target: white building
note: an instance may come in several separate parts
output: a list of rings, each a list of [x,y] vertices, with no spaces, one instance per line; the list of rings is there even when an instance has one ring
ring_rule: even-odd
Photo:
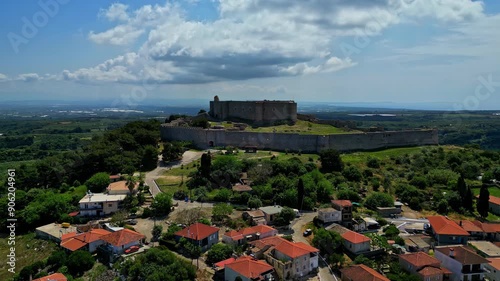
[[[127,195],[112,195],[101,193],[91,193],[85,195],[79,202],[79,216],[100,216],[112,214],[116,212],[121,208],[121,204],[124,199]]]
[[[318,219],[324,223],[341,222],[342,220],[342,212],[333,208],[323,208],[318,210]]]
[[[461,245],[457,245],[455,246],[439,246],[435,248],[435,258],[441,261],[442,266],[448,269],[452,272],[450,279],[452,281],[478,281],[483,280],[485,273],[485,265],[489,263],[489,261],[479,255],[471,248]]]

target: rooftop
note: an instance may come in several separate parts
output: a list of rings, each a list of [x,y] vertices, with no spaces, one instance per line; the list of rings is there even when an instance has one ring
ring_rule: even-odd
[[[483,232],[482,228],[478,226],[471,221],[467,220],[455,220],[455,223],[464,229],[465,231],[470,232]]]
[[[495,204],[496,205],[500,205],[500,198],[495,196],[490,195],[489,198],[489,203]]]
[[[145,238],[145,236],[137,232],[127,229],[123,229],[103,236],[100,238],[105,241],[114,246],[115,246],[119,247],[127,244],[132,242],[141,240]]]
[[[74,232],[65,234],[62,235],[61,240],[60,246],[67,249],[71,251],[75,251],[82,248],[88,244],[101,239],[102,236],[112,233],[103,229],[93,229],[89,231],[82,233],[78,233]]]
[[[490,262],[490,266],[491,266],[497,270],[500,270],[500,258],[488,258],[486,259]]]
[[[453,221],[443,216],[430,216],[426,218],[428,219],[431,226],[435,233],[439,235],[450,235],[465,236],[469,236],[469,233],[462,228]]]
[[[275,206],[268,206],[259,208],[259,210],[260,210],[267,214],[277,214],[281,212],[283,208],[283,207],[280,206],[279,205]]]
[[[219,228],[214,227],[210,226],[200,223],[195,223],[175,233],[175,235],[187,238],[194,240],[202,240],[213,234],[218,232]]]
[[[225,267],[225,265],[229,264],[235,261],[236,259],[232,257],[230,258],[216,263],[213,265],[217,268],[220,268],[221,269]]]
[[[435,265],[439,266],[441,262],[437,259],[423,252],[419,252],[415,253],[405,254],[399,255],[399,258],[411,264],[417,268],[428,266]]]
[[[123,201],[126,196],[127,195],[111,195],[103,193],[95,193],[91,194],[87,194],[78,202],[81,203],[91,203],[106,202],[110,202]]]
[[[311,246],[302,242],[291,242],[287,240],[283,239],[282,243],[279,244],[275,246],[275,250],[278,251],[291,258],[295,258],[313,253],[319,252],[319,250],[318,249]]]
[[[253,211],[246,211],[246,212],[249,216],[253,218],[258,217],[264,217],[265,215],[262,210],[255,210]]]
[[[450,256],[450,250],[454,251],[453,252],[453,258],[459,262],[463,265],[477,264],[488,263],[489,261],[477,254],[476,254],[474,250],[466,246],[439,246],[435,248],[435,251],[439,252],[446,256]]]
[[[429,266],[427,266],[418,271],[419,274],[425,277],[430,276],[441,274],[443,274],[444,273],[442,269],[437,267]]]
[[[341,268],[342,276],[346,276],[349,280],[354,281],[389,281],[391,280],[387,278],[373,269],[365,265],[361,264],[357,265],[353,265],[349,267],[342,269]]]
[[[273,228],[266,225],[259,225],[255,226],[242,229],[238,231],[234,230],[226,232],[224,235],[229,237],[233,240],[238,240],[242,239],[246,236],[249,235],[253,235],[258,233],[260,234],[269,232],[273,231],[277,231],[277,230]]]
[[[488,241],[471,241],[468,243],[488,257],[500,257],[500,248],[494,244]]]
[[[265,274],[272,272],[274,269],[272,266],[263,261],[253,259],[249,257],[241,257],[233,262],[225,265],[225,268],[229,268],[243,276],[249,279],[256,279]]]
[[[32,280],[33,281],[67,281],[67,278],[61,273],[56,273],[49,275],[39,278]]]
[[[129,189],[127,185],[127,181],[117,181],[109,184],[109,185],[107,188],[108,191],[122,191],[129,192]],[[139,185],[140,184],[136,182],[134,188],[135,189],[137,189]]]
[[[349,200],[331,200],[331,203],[342,207],[351,207],[352,205],[351,201]]]
[[[248,185],[237,184],[237,185],[232,186],[232,190],[238,192],[243,192],[252,191],[253,189]]]
[[[342,238],[354,244],[365,243],[365,242],[369,242],[372,240],[366,236],[353,231],[346,231],[346,232],[342,234]]]

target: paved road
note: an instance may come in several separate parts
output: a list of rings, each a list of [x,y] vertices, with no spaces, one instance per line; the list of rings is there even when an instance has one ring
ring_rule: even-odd
[[[145,174],[145,180],[146,184],[150,187],[150,192],[154,198],[161,191],[154,181],[162,176],[164,172],[170,169],[179,167],[182,165],[186,165],[200,158],[204,152],[200,151],[186,151],[183,155],[181,161],[170,163],[162,164],[162,161],[158,162],[161,164],[157,168]]]

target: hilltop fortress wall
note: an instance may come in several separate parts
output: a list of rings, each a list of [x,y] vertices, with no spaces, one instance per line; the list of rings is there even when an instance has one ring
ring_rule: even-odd
[[[199,148],[206,149],[211,147],[224,146],[244,147],[245,146],[254,146],[260,149],[266,149],[283,151],[287,150],[291,151],[316,152],[331,148],[341,151],[362,150],[370,150],[393,147],[431,145],[438,145],[438,135],[437,130],[417,130],[376,132],[345,134],[321,135],[304,135],[289,133],[263,133],[239,131],[227,131],[220,129],[207,129],[188,127],[178,127],[167,124],[161,125],[161,139],[167,141],[190,141]]]

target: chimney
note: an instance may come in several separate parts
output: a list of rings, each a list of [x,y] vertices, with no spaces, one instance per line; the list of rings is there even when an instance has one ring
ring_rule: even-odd
[[[460,226],[462,226],[462,220],[460,220],[459,225]]]
[[[449,251],[449,257],[454,258],[455,258],[454,249],[455,248],[450,248]]]

